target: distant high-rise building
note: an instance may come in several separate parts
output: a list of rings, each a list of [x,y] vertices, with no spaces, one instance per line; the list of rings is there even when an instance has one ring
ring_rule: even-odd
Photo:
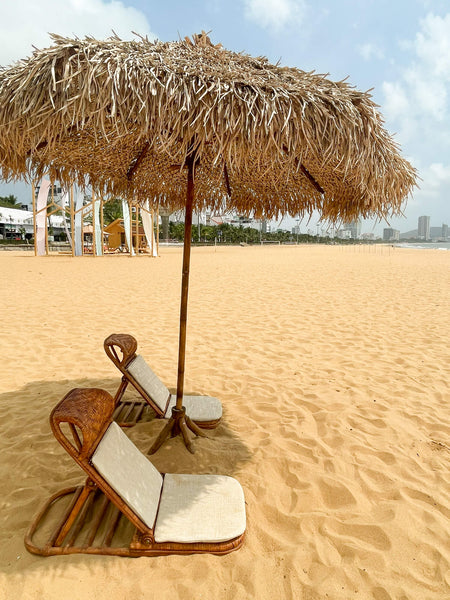
[[[430,238],[430,216],[420,216],[418,219],[418,236],[420,239],[429,240]]]
[[[447,238],[449,236],[449,232],[448,225],[446,224],[442,224],[442,230],[441,234],[443,238]]]
[[[358,219],[351,222],[345,223],[344,223],[341,229],[344,231],[348,231],[350,232],[349,236],[348,234],[344,237],[349,237],[353,239],[357,239],[360,237],[361,233],[361,220]]]
[[[395,229],[389,228],[384,228],[383,231],[383,241],[398,241],[400,236],[400,231]]]

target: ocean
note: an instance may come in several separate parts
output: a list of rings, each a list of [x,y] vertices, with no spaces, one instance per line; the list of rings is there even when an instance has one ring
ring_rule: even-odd
[[[400,248],[410,248],[421,249],[446,250],[450,250],[450,242],[446,242],[414,243],[403,242],[394,244],[395,247]]]

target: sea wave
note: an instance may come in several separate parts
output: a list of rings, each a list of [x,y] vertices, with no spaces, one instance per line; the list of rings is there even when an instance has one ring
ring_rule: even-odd
[[[429,250],[442,250],[446,251],[450,250],[450,242],[445,242],[415,243],[411,243],[406,242],[402,243],[395,244],[393,245],[397,248],[422,249]]]

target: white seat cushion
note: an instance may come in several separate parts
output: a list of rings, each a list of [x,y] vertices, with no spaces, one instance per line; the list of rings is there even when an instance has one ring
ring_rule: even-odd
[[[154,533],[156,542],[205,543],[223,542],[234,538],[244,533],[246,525],[244,494],[242,488],[237,480],[228,476],[214,475],[167,474],[164,479],[160,505],[156,521]]]
[[[186,409],[186,414],[193,420],[197,422],[205,422],[217,420],[222,417],[222,406],[220,401],[214,397],[204,396],[183,396],[183,405]],[[176,403],[176,395],[171,395],[171,397],[167,411],[165,416],[170,418],[172,408]]]
[[[139,355],[129,363],[126,369],[139,384],[158,407],[164,413],[170,394],[169,390],[152,370],[143,358]]]
[[[112,422],[92,456],[91,461],[97,470],[119,495],[141,519],[148,527],[153,528],[160,498],[163,479],[160,473],[152,464],[136,447],[116,423]]]

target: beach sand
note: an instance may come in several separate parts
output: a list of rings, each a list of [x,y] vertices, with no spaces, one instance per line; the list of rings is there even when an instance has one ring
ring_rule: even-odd
[[[205,439],[195,439],[196,454],[190,455],[177,437],[162,447],[152,459],[162,472],[222,473],[236,477],[245,489],[248,531],[242,549],[223,557],[207,555],[128,559],[113,557],[78,555],[44,558],[27,553],[22,537],[40,506],[55,491],[84,481],[84,474],[53,438],[48,422],[49,411],[74,386],[100,387],[115,393],[121,376],[103,352],[103,341],[110,333],[131,332],[138,339],[139,351],[171,390],[176,385],[181,248],[162,248],[160,258],[116,256],[74,258],[62,255],[35,258],[31,252],[0,252],[1,307],[0,432],[0,600],[207,599],[308,599],[441,600],[450,596],[449,555],[449,394],[450,252],[398,249],[385,246],[272,246],[196,249],[192,251],[185,392],[218,396],[224,407],[223,423]],[[153,419],[126,432],[146,452],[164,423]]]

